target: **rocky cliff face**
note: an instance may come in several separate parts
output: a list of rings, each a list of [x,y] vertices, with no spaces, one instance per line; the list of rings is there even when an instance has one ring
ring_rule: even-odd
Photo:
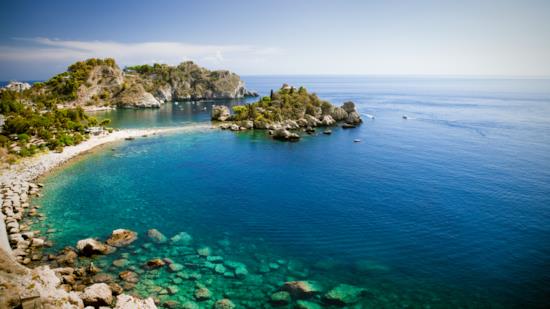
[[[38,83],[33,89],[35,93],[42,95],[61,103],[61,105],[91,107],[116,105],[120,107],[141,108],[159,107],[163,102],[175,100],[227,99],[241,98],[247,96],[257,96],[254,92],[248,91],[239,76],[229,71],[210,71],[191,62],[184,62],[176,66],[171,66],[162,64],[133,66],[122,70],[118,67],[113,59],[88,59],[88,60],[71,65],[67,71],[56,76],[44,83]]]

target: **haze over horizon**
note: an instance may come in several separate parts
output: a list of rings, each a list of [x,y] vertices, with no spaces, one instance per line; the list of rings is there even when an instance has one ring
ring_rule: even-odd
[[[351,1],[323,1],[295,3],[287,0],[274,2],[241,1],[237,4],[223,1],[184,2],[174,1],[158,1],[154,3],[143,1],[97,1],[93,3],[63,1],[43,2],[22,1],[2,3],[0,35],[0,80],[41,80],[64,71],[70,63],[92,57],[114,57],[121,66],[158,62],[172,64],[190,60],[211,69],[228,69],[242,75],[287,74],[412,75],[513,76],[550,76],[550,2],[538,0],[520,1]]]

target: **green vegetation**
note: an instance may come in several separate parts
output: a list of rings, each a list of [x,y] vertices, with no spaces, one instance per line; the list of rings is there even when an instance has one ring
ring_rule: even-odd
[[[329,102],[319,99],[315,93],[308,93],[304,86],[297,89],[291,87],[285,86],[276,92],[271,91],[270,96],[261,97],[257,102],[250,104],[235,106],[233,108],[234,115],[233,120],[239,121],[246,120],[250,120],[269,123],[287,120],[296,120],[302,118],[306,115],[309,115],[317,117],[323,114],[330,114],[332,106]]]
[[[92,58],[85,61],[80,61],[69,66],[68,71],[57,75],[53,77],[44,83],[38,83],[33,86],[34,91],[40,93],[45,96],[44,101],[49,102],[53,101],[57,103],[75,100],[77,96],[78,89],[87,81],[93,68],[97,66],[105,65],[114,68],[116,67],[115,60],[111,58],[101,59]],[[39,91],[45,87],[49,88],[48,91]],[[110,94],[102,94],[107,96]]]
[[[2,155],[30,156],[39,151],[47,149],[60,150],[65,146],[78,144],[88,137],[85,131],[86,127],[97,124],[97,120],[92,117],[88,117],[80,107],[73,109],[59,109],[54,106],[45,106],[41,104],[30,104],[34,95],[32,89],[19,93],[14,91],[4,90],[0,92],[0,113],[5,118],[0,135],[0,147],[4,149],[0,151]],[[110,120],[104,120],[99,125],[107,125]]]

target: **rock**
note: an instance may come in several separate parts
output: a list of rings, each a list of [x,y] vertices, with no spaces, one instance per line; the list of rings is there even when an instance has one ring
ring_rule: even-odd
[[[76,247],[80,255],[87,256],[91,256],[95,254],[108,254],[114,252],[115,248],[105,244],[92,238],[89,238],[78,241]]]
[[[207,300],[211,298],[211,294],[210,290],[204,287],[203,287],[195,290],[194,295],[195,299],[200,301],[205,300]]]
[[[197,248],[197,252],[199,256],[206,257],[210,255],[211,253],[211,249],[208,247],[202,247],[198,249]]]
[[[164,236],[161,232],[156,229],[151,229],[147,231],[147,236],[155,242],[158,243],[165,243],[167,240],[166,236]]]
[[[324,115],[323,117],[322,115],[321,124],[324,126],[330,126],[336,123],[336,122],[331,115]]]
[[[223,257],[221,256],[207,256],[206,260],[209,262],[216,263],[222,263],[223,261]]]
[[[319,309],[323,308],[318,304],[313,302],[302,300],[298,300],[296,303],[295,308],[298,309]]]
[[[6,89],[17,92],[21,92],[25,90],[27,90],[31,88],[31,86],[29,83],[16,81],[11,81],[9,84],[1,88],[0,87],[0,91],[4,89]]]
[[[230,111],[228,107],[224,105],[213,105],[212,108],[211,115],[211,119],[217,121],[226,121],[230,116]]]
[[[327,129],[323,131],[323,134],[328,135],[332,134],[332,130],[328,129]]]
[[[169,264],[168,268],[173,272],[177,272],[181,271],[184,267],[183,265],[176,263],[172,263],[170,264]]]
[[[348,116],[347,112],[344,109],[340,107],[335,107],[331,114],[331,117],[336,121],[340,121],[345,120]]]
[[[305,131],[307,132],[305,133],[311,134],[315,133],[315,129],[311,127],[307,127]]]
[[[288,130],[281,128],[274,130],[273,134],[273,138],[276,139],[286,141],[297,141],[301,138],[300,137],[298,134],[289,132]]]
[[[216,273],[223,274],[227,271],[226,270],[225,266],[221,264],[217,264],[214,268],[214,270]]]
[[[316,294],[321,292],[321,288],[317,284],[316,282],[308,281],[291,281],[285,282],[281,289],[282,291],[286,291],[290,293],[293,297],[300,298],[306,298],[311,297]]]
[[[364,288],[362,288],[346,284],[340,284],[325,294],[323,298],[324,301],[329,304],[340,305],[350,305],[359,301],[366,291]]]
[[[110,287],[114,296],[119,295],[123,293],[124,291],[122,287],[117,283],[111,282],[113,283],[109,283],[109,287]]]
[[[113,279],[112,275],[105,273],[98,273],[92,277],[93,281],[93,282],[100,283],[109,283],[113,281]]]
[[[233,131],[238,131],[240,130],[240,126],[236,124],[232,124],[230,127],[230,130]]]
[[[117,229],[113,231],[110,237],[106,242],[109,245],[116,247],[121,247],[129,245],[137,239],[137,233],[133,231],[125,229]]]
[[[248,275],[248,271],[246,267],[244,266],[240,267],[237,267],[235,270],[235,275],[239,278],[243,278],[247,276]]]
[[[179,288],[177,286],[171,285],[167,287],[167,290],[170,295],[171,295],[175,294],[179,292]]]
[[[146,299],[140,299],[126,294],[122,294],[117,296],[115,309],[157,309],[153,299],[150,297]]]
[[[119,273],[119,277],[124,281],[131,283],[135,283],[139,282],[139,277],[137,273],[130,271],[127,270]]]
[[[186,302],[182,304],[182,309],[200,309],[199,305],[197,303],[190,301]]]
[[[278,305],[285,305],[289,304],[291,300],[291,296],[289,292],[285,291],[279,291],[272,294],[270,300],[273,304]]]
[[[117,259],[112,262],[113,266],[120,268],[124,267],[128,264],[128,260],[126,259]]]
[[[215,309],[233,309],[236,307],[232,301],[226,298],[216,301],[213,307]]]
[[[110,306],[113,301],[113,297],[112,292],[110,288],[107,284],[103,283],[96,283],[86,288],[82,294],[81,293],[81,298],[85,305],[98,306]]]
[[[147,108],[160,108],[160,102],[150,93],[145,91],[144,86],[140,83],[133,83],[131,86],[125,89],[116,96],[114,103],[121,107]]]
[[[42,239],[38,238],[34,238],[33,237],[31,246],[34,247],[40,247],[44,246],[45,241]]]
[[[348,113],[348,116],[346,120],[346,123],[353,124],[357,125],[358,124],[362,123],[362,120],[357,112],[353,111],[355,112],[352,112]]]
[[[162,259],[157,258],[155,259],[149,260],[146,264],[147,268],[152,269],[160,268],[166,264]]]
[[[185,232],[181,232],[177,234],[170,238],[170,242],[174,244],[182,244],[186,245],[192,242],[192,236]]]
[[[353,102],[349,101],[344,103],[343,104],[341,108],[348,113],[355,112],[356,110],[355,104]]]
[[[347,129],[356,128],[357,126],[353,124],[346,123],[345,122],[342,126],[343,129]]]

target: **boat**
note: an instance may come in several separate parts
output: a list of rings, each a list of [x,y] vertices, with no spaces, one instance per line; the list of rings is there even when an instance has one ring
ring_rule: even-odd
[[[407,115],[403,115],[402,118],[406,120],[407,118],[408,120],[408,116]]]

